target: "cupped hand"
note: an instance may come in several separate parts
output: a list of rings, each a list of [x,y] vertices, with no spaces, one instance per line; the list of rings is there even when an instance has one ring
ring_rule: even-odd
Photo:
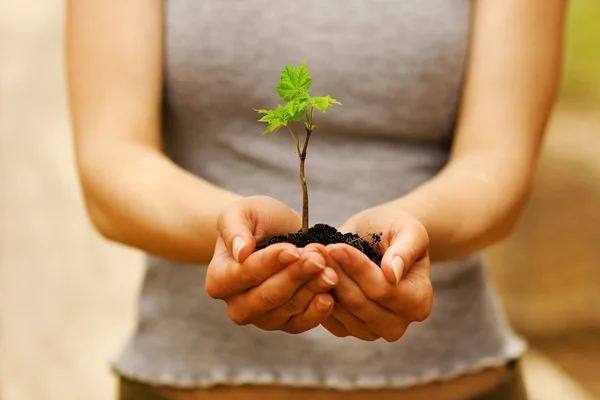
[[[387,206],[382,206],[365,211],[350,219],[340,230],[344,232],[352,232],[362,236],[374,233],[383,233],[379,246],[384,255],[380,268],[371,261],[363,253],[351,246],[343,244],[330,245],[326,248],[325,259],[326,265],[333,267],[340,281],[333,291],[337,299],[331,317],[322,324],[327,329],[336,336],[354,336],[364,340],[375,340],[381,337],[388,341],[396,341],[403,336],[410,323],[425,320],[430,314],[433,301],[433,292],[430,278],[429,241],[427,233],[422,224],[410,214]]]
[[[254,253],[256,243],[275,235],[298,231],[301,225],[300,217],[296,212],[277,200],[266,196],[256,196],[241,200],[225,210],[219,218],[218,229],[220,234],[213,257],[207,269],[206,290],[211,297],[225,301],[231,321],[239,325],[252,324],[264,330],[279,330],[291,333],[300,333],[315,327],[328,318],[332,311],[333,297],[327,292],[337,284],[337,274],[330,268],[325,268],[323,255],[312,245],[299,249],[288,243],[276,244]]]

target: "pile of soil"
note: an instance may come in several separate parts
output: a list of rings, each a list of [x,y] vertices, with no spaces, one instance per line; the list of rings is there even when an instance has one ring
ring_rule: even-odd
[[[371,261],[380,267],[382,256],[377,253],[373,247],[379,244],[381,234],[373,234],[367,235],[372,238],[372,243],[370,243],[356,234],[350,233],[343,234],[334,227],[324,224],[317,224],[308,229],[308,234],[304,234],[300,231],[295,233],[291,233],[285,236],[283,235],[274,236],[266,243],[257,245],[257,251],[265,248],[272,244],[281,243],[290,243],[300,248],[306,246],[311,243],[317,243],[325,245],[340,243],[344,243],[356,248],[367,256]]]

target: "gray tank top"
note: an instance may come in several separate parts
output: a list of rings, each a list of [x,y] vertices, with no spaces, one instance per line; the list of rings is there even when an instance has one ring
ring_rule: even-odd
[[[264,194],[278,198],[298,210],[302,209],[297,157],[290,136],[280,131],[261,137],[263,127],[252,108],[272,108],[280,101],[274,89],[283,65],[307,63],[314,79],[311,95],[331,95],[344,104],[316,117],[319,128],[312,137],[306,167],[311,204],[311,224],[322,222],[339,227],[351,214],[401,196],[434,176],[447,161],[456,118],[467,52],[471,6],[471,0],[321,0],[287,1],[259,0],[179,0],[166,2],[166,29],[164,131],[165,151],[177,164],[213,183],[244,195]],[[251,326],[238,327],[229,320],[224,302],[211,299],[204,290],[206,268],[179,264],[149,256],[140,296],[138,324],[114,367],[120,374],[148,382],[185,387],[207,387],[218,384],[277,384],[326,387],[342,389],[392,387],[404,387],[448,378],[502,364],[521,355],[526,345],[509,329],[492,287],[482,255],[477,254],[467,258],[433,265],[432,276],[435,298],[432,314],[425,322],[412,324],[399,342],[364,342],[354,338],[336,338],[320,327],[300,335],[263,331]]]

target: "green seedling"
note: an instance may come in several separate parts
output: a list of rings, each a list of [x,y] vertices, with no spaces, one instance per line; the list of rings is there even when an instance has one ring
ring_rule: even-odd
[[[254,110],[263,115],[258,121],[268,123],[263,135],[286,127],[294,141],[300,162],[300,179],[302,187],[303,202],[302,215],[302,231],[306,236],[309,226],[309,216],[308,191],[305,173],[305,163],[310,136],[316,128],[314,117],[315,108],[324,114],[329,107],[335,104],[342,105],[330,96],[311,97],[308,92],[313,80],[309,76],[310,72],[304,63],[299,67],[287,66],[283,69],[280,83],[274,88],[286,103],[271,110],[263,109]],[[303,120],[305,134],[302,147],[296,124]]]

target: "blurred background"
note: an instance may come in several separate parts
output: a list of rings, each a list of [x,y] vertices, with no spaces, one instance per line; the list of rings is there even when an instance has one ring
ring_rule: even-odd
[[[137,289],[142,271],[140,253],[101,240],[87,220],[77,182],[72,151],[66,98],[63,52],[63,6],[61,0],[0,0],[0,398],[5,400],[76,399],[97,400],[113,398],[115,382],[107,366],[111,358],[118,351],[132,323]],[[552,118],[532,197],[517,229],[509,239],[490,250],[492,272],[509,317],[517,331],[530,340],[531,350],[525,360],[526,379],[535,399],[550,400],[600,399],[600,180],[600,0],[572,0],[569,9],[565,67],[561,97]]]

